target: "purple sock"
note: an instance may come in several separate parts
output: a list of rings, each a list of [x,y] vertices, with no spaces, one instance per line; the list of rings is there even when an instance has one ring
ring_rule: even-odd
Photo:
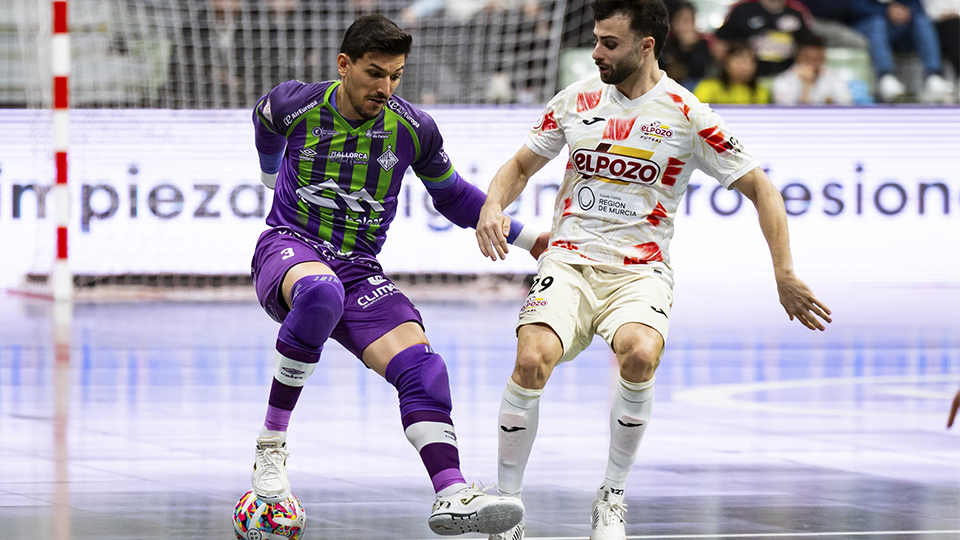
[[[295,282],[291,295],[291,309],[282,323],[276,345],[278,356],[277,367],[272,384],[264,426],[274,431],[286,431],[291,413],[297,402],[305,381],[314,370],[319,359],[323,345],[338,322],[342,313],[344,293],[342,283],[335,275],[310,275]]]
[[[448,376],[444,362],[428,345],[420,344],[401,351],[388,364],[385,375],[387,380],[398,389],[401,417],[406,437],[417,450],[431,478],[436,493],[451,485],[465,482],[460,470],[459,453],[453,423],[450,415],[452,408]]]

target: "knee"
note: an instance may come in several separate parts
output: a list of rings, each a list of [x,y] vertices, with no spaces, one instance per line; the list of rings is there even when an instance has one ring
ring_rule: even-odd
[[[521,387],[529,389],[542,389],[545,385],[551,373],[555,361],[548,356],[542,349],[527,347],[518,352],[515,369],[515,375],[514,379]]]
[[[452,411],[452,401],[449,386],[449,377],[445,363],[440,355],[432,352],[428,346],[420,344],[411,347],[396,355],[387,366],[385,373],[385,379],[397,389],[401,402],[401,411],[403,415],[416,410],[431,410],[448,414]]]
[[[628,381],[639,383],[651,380],[660,362],[661,345],[650,340],[632,342],[622,350],[617,352],[618,359],[620,366],[621,376]]]
[[[301,312],[308,312],[324,320],[339,320],[344,308],[344,288],[341,281],[334,275],[330,274],[306,276],[297,281],[291,292],[291,310],[296,309]]]

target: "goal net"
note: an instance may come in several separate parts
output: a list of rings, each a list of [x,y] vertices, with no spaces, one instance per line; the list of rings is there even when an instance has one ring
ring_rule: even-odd
[[[76,287],[128,286],[186,291],[249,284],[249,260],[272,195],[259,184],[248,111],[259,97],[284,80],[320,81],[337,78],[335,60],[344,31],[360,15],[378,11],[415,36],[398,94],[428,110],[465,110],[472,123],[494,104],[525,108],[520,117],[525,130],[535,122],[540,107],[557,91],[558,63],[566,35],[578,35],[589,14],[586,0],[494,0],[471,2],[448,0],[86,0],[68,2],[70,44],[69,183],[70,187],[69,264]],[[0,289],[44,282],[55,257],[54,196],[48,196],[55,175],[52,144],[51,3],[32,0],[0,0],[0,185],[0,224],[9,232],[2,248],[16,260],[0,272]],[[468,269],[452,270],[425,260],[420,268],[402,268],[404,273],[471,273]],[[406,189],[401,207],[423,206],[423,193]],[[428,226],[438,229],[427,205]]]

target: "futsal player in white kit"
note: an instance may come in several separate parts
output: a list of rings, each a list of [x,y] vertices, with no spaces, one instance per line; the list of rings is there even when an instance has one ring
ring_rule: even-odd
[[[477,228],[479,247],[488,258],[504,258],[509,221],[501,211],[517,198],[531,176],[569,145],[566,173],[557,198],[549,248],[539,258],[537,277],[519,316],[517,361],[504,393],[499,416],[499,488],[502,495],[520,497],[523,474],[537,432],[539,400],[551,372],[559,363],[574,359],[598,333],[616,353],[620,375],[610,417],[611,438],[606,473],[593,504],[591,540],[624,540],[624,489],[652,409],[655,375],[669,330],[673,280],[668,247],[673,233],[676,212],[693,169],[700,168],[728,189],[737,189],[757,207],[760,225],[771,252],[780,301],[788,315],[811,329],[824,330],[830,311],[793,272],[785,210],[781,195],[716,113],[660,70],[657,61],[668,32],[667,12],[662,0],[595,0],[593,4],[596,44],[593,54],[600,75],[571,85],[552,98],[525,145],[499,169],[490,186]],[[523,522],[505,533],[490,536],[491,540],[520,540],[523,536]]]

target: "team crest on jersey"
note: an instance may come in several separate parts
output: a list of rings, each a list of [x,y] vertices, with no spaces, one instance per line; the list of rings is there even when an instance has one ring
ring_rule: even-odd
[[[386,150],[377,160],[379,164],[380,164],[384,171],[389,171],[400,161],[395,154],[394,154],[390,145],[388,145]]]
[[[649,159],[653,152],[602,143],[594,150],[581,148],[573,152],[570,159],[579,174],[584,178],[593,178],[618,183],[637,183],[647,185],[653,184],[659,177],[661,173],[660,165]]]

